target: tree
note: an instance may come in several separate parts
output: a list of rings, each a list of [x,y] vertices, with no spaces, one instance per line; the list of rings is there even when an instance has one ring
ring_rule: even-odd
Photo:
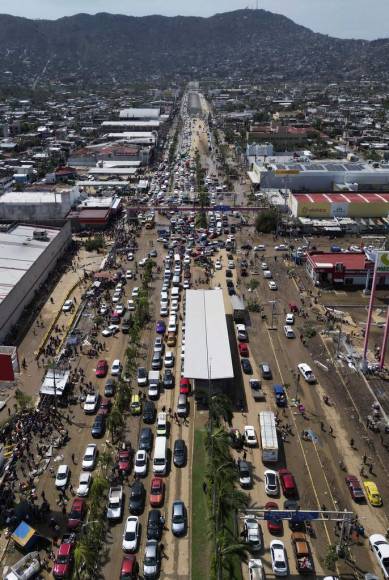
[[[115,437],[122,429],[124,424],[124,420],[121,412],[117,405],[114,405],[107,419],[107,428],[111,434],[112,443],[114,443]]]
[[[113,459],[112,455],[110,451],[105,451],[101,453],[100,453],[98,462],[105,477],[106,478],[111,467],[112,467],[113,463]],[[93,490],[93,486],[96,482],[95,478],[93,481],[92,488]],[[97,489],[97,485],[96,483],[96,487]]]
[[[217,462],[217,464],[222,463],[228,461],[232,461],[230,454],[230,439],[229,435],[225,429],[220,427],[211,433],[208,433],[205,442],[205,446],[208,456],[209,460]]]
[[[86,537],[82,537],[76,544],[74,551],[74,564],[75,572],[77,579],[93,577],[89,575],[93,570],[96,560],[96,554],[88,542]]]
[[[255,223],[256,231],[259,233],[270,233],[276,231],[279,218],[277,210],[273,208],[269,208],[261,212],[257,215]]]
[[[85,245],[85,249],[90,252],[95,251],[97,251],[103,248],[104,248],[104,240],[102,236],[96,236],[96,237],[86,240]]]
[[[19,409],[23,411],[23,410],[34,407],[33,406],[33,401],[32,397],[28,395],[19,389],[16,389],[15,394],[16,403]]]
[[[210,419],[216,426],[220,426],[220,420],[222,419],[230,425],[232,422],[233,417],[233,413],[232,404],[230,399],[227,395],[223,394],[219,394],[212,396],[209,400],[209,411]]]
[[[239,557],[239,560],[245,560],[247,553],[247,545],[243,543],[238,542],[223,530],[223,531],[219,533],[215,539],[215,551],[212,564],[211,578],[217,580],[227,578],[233,578],[232,573],[233,571],[231,563],[231,557],[235,556]],[[223,574],[226,570],[227,575]]]

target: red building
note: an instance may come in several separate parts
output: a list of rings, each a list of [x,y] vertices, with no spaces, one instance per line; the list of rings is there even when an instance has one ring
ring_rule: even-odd
[[[307,255],[306,268],[309,275],[315,284],[321,286],[331,285],[354,286],[365,286],[368,275],[371,282],[372,280],[374,269],[374,262],[368,259],[364,252],[343,252],[339,253],[327,252],[321,252],[312,252]],[[389,274],[383,273],[379,274],[378,285],[389,285]]]

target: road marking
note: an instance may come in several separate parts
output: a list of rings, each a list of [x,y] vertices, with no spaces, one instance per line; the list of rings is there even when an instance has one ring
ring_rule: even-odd
[[[292,410],[290,414],[295,428],[296,433],[304,460],[312,486],[318,507],[320,510],[321,506],[316,488],[309,465],[307,457],[304,449],[299,431],[294,415],[293,415]],[[274,345],[271,335],[268,328],[266,328],[271,346],[274,356],[279,373],[283,384],[286,384],[279,364]],[[326,521],[323,521],[326,534],[329,545],[333,544],[332,543],[328,530]],[[328,482],[326,478],[327,485],[328,487]]]

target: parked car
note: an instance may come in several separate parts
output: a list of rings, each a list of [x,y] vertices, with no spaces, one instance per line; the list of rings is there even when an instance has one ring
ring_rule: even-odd
[[[289,498],[293,498],[297,496],[297,488],[294,477],[290,471],[282,467],[278,472],[282,490],[285,496]]]
[[[75,533],[69,533],[63,535],[53,566],[53,577],[57,580],[61,580],[71,578],[74,564],[74,550],[76,542],[76,537]],[[17,576],[11,575],[11,579],[14,576],[15,580]],[[10,575],[4,576],[10,578]]]
[[[153,539],[159,541],[161,540],[164,526],[165,522],[161,514],[160,510],[156,509],[149,510],[147,525],[147,540]]]
[[[95,418],[93,425],[92,424],[91,434],[93,438],[98,438],[103,436],[105,432],[105,416],[103,415],[97,415]]]
[[[239,482],[241,487],[246,489],[251,488],[252,484],[252,473],[251,464],[247,461],[240,458],[237,462],[238,471],[239,475]]]
[[[256,447],[258,443],[257,437],[253,426],[245,426],[244,429],[244,438],[246,445],[252,447]]]
[[[273,534],[274,535],[278,535],[283,533],[283,526],[282,519],[278,518],[274,519],[268,519],[267,522],[267,526],[269,533]],[[272,502],[267,502],[265,505],[265,510],[279,510],[278,505],[276,502],[270,501]]]
[[[174,375],[171,369],[165,369],[163,376],[163,384],[164,388],[173,388],[175,383]]]
[[[107,397],[113,397],[115,392],[115,386],[116,384],[114,380],[112,379],[107,379],[104,388],[104,396]]]
[[[84,413],[87,414],[93,414],[96,412],[99,400],[99,395],[95,393],[91,393],[86,396],[83,406]]]
[[[272,372],[269,364],[265,362],[260,363],[260,367],[262,378],[267,379],[272,379]]]
[[[119,580],[137,580],[139,572],[139,566],[137,562],[135,554],[131,554],[123,557],[121,565],[120,574]]]
[[[243,372],[246,374],[252,375],[253,373],[252,365],[251,364],[249,359],[247,358],[241,358],[241,364]]]
[[[316,378],[311,368],[307,364],[303,363],[298,363],[297,367],[300,373],[307,382],[307,383],[312,384],[316,383]]]
[[[148,427],[143,427],[140,432],[139,439],[139,446],[138,448],[147,452],[150,453],[152,449],[153,443],[153,434],[150,428]]]
[[[122,366],[120,361],[119,359],[115,359],[112,364],[111,367],[111,376],[119,376],[122,370]]]
[[[277,576],[284,576],[288,575],[288,566],[286,552],[283,542],[279,540],[273,540],[270,544],[270,550],[272,566],[273,573]]]
[[[117,460],[117,466],[119,471],[122,475],[126,475],[130,472],[131,468],[131,451],[127,448],[124,445],[124,448],[120,449],[118,453]]]
[[[249,351],[248,347],[246,343],[241,342],[239,343],[238,344],[238,348],[240,356],[244,357],[248,357],[249,355]]]
[[[70,474],[70,470],[68,465],[64,464],[62,464],[58,467],[55,479],[55,487],[62,490],[66,487],[69,481]]]
[[[383,575],[385,579],[389,579],[389,543],[385,537],[381,534],[374,534],[369,536],[369,542],[371,549],[375,555],[379,565],[382,570]]]
[[[191,390],[191,384],[189,379],[185,377],[181,377],[180,382],[180,394],[184,394],[186,395],[190,394]]]
[[[95,466],[97,458],[97,445],[95,444],[88,444],[85,451],[82,461],[82,469],[85,470],[93,470]]]
[[[369,502],[372,506],[378,507],[382,506],[382,498],[377,486],[375,482],[371,481],[364,481],[363,486],[365,490],[367,498]]]
[[[277,472],[273,470],[265,470],[264,474],[264,478],[265,490],[266,494],[270,496],[277,496],[279,493],[279,485]]]
[[[160,554],[160,548],[157,540],[148,540],[145,547],[143,565],[143,575],[145,580],[157,578],[159,574],[161,557]]]
[[[143,367],[138,367],[137,372],[137,382],[138,386],[146,386],[148,382],[148,377],[146,369]]]
[[[163,504],[164,500],[165,490],[165,485],[163,479],[159,477],[153,477],[151,481],[150,498],[150,505],[153,507],[159,507]]]
[[[187,525],[187,516],[186,509],[185,505],[183,501],[174,501],[172,507],[171,532],[172,530],[173,535],[177,536],[181,536],[186,533]]]
[[[103,378],[107,375],[108,369],[108,364],[106,360],[102,359],[97,362],[95,374],[97,378]]]
[[[122,548],[124,552],[133,552],[137,551],[139,543],[140,531],[139,520],[137,516],[129,516],[126,520],[124,528],[122,544]]]
[[[244,519],[244,524],[243,535],[247,544],[249,548],[252,552],[259,552],[262,548],[262,536],[260,527],[257,521],[254,517],[250,516],[246,516]]]
[[[143,415],[142,417],[145,424],[154,423],[155,419],[156,413],[155,403],[153,401],[149,400],[144,403],[143,410]]]
[[[143,484],[140,480],[135,480],[132,485],[130,489],[129,505],[129,509],[130,513],[138,515],[142,514],[145,506],[146,492],[145,488]]]
[[[357,477],[353,475],[348,475],[345,477],[345,481],[348,488],[351,496],[354,501],[359,502],[365,502],[365,495],[363,491],[362,487]]]
[[[148,465],[148,459],[146,451],[142,450],[138,450],[135,455],[134,468],[135,475],[139,477],[144,477],[147,475]]]
[[[90,488],[92,481],[92,476],[90,472],[88,472],[84,471],[80,473],[79,479],[79,483],[77,488],[76,491],[77,496],[81,497],[85,497],[89,495]]]
[[[68,517],[67,524],[67,528],[71,530],[78,529],[84,519],[86,511],[86,507],[85,500],[82,498],[77,497],[73,500]]]
[[[186,463],[187,454],[187,450],[185,442],[183,439],[177,439],[174,444],[173,455],[173,462],[176,467],[184,467]]]

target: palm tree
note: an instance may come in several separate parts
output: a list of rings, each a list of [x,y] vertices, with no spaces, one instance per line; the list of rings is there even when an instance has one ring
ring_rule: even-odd
[[[99,457],[98,462],[101,468],[103,474],[105,478],[106,478],[109,471],[113,464],[113,460],[112,453],[109,451],[105,451],[101,453],[100,453]],[[95,486],[96,479],[94,479],[93,482],[91,492],[92,494],[93,488],[94,484]]]
[[[124,381],[120,380],[118,384],[118,389],[117,389],[115,406],[120,412],[122,414],[128,409],[132,391],[131,387]]]
[[[214,559],[212,565],[212,578],[219,580],[225,578],[232,579],[232,570],[231,557],[238,556],[240,560],[245,560],[247,553],[247,545],[243,543],[239,542],[224,531],[222,531],[217,536],[215,540],[215,548]],[[223,574],[226,569],[227,575]]]
[[[208,433],[205,439],[205,448],[207,452],[208,456],[212,461],[217,461],[219,465],[221,462],[225,462],[231,460],[230,447],[230,438],[228,433],[223,427],[219,427],[211,433]]]
[[[227,424],[231,425],[233,417],[233,412],[232,403],[230,399],[227,395],[223,394],[216,394],[209,399],[209,413],[211,422],[219,427],[221,417]]]
[[[91,573],[95,565],[96,559],[96,555],[94,551],[84,537],[78,541],[74,550],[74,564],[75,572],[77,579],[88,578],[92,577]]]
[[[107,428],[111,434],[112,443],[114,443],[115,435],[122,429],[124,425],[124,421],[122,413],[118,406],[115,404],[107,418]]]

